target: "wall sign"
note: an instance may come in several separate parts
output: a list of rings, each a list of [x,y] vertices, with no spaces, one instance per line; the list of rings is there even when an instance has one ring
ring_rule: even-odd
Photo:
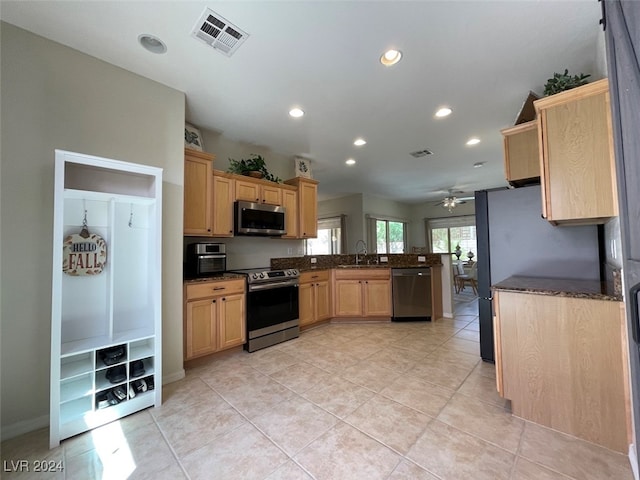
[[[79,234],[73,234],[66,237],[63,242],[63,272],[69,275],[76,276],[96,275],[102,272],[107,260],[107,248],[106,243],[103,238],[96,234],[90,234],[85,225]]]

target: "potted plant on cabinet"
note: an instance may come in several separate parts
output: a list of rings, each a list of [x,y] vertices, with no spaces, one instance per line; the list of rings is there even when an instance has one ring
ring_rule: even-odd
[[[568,69],[565,69],[564,74],[554,73],[552,78],[548,79],[544,87],[544,95],[547,96],[578,87],[588,83],[587,78],[591,76],[590,74],[579,73],[581,74],[572,76],[568,74]]]
[[[270,173],[266,167],[266,163],[263,157],[257,154],[251,154],[248,159],[234,160],[236,159],[229,158],[229,167],[227,171],[231,173],[259,178],[263,178],[266,180],[278,183],[282,181],[280,178]]]

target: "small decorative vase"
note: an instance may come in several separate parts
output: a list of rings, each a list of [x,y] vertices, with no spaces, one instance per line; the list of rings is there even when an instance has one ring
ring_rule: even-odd
[[[470,262],[471,261],[472,261],[474,257],[474,256],[473,252],[469,251],[467,255],[467,256]]]
[[[454,252],[454,253],[456,256],[458,260],[459,260],[459,259],[462,254],[462,252],[460,248],[458,246],[455,251]]]

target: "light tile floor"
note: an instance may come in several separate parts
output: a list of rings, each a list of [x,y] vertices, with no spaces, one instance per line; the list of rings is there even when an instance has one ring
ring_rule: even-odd
[[[2,443],[3,478],[112,479],[251,479],[262,480],[331,479],[560,480],[633,479],[627,457],[511,416],[508,403],[496,394],[494,366],[479,359],[477,301],[462,300],[457,306],[455,318],[428,322],[325,325],[302,333],[300,338],[250,354],[241,351],[201,362],[187,371],[187,378],[164,387],[164,402],[161,408],[146,410],[63,442],[58,449],[48,450],[46,428]],[[7,472],[17,460],[63,461],[63,472],[37,474]]]

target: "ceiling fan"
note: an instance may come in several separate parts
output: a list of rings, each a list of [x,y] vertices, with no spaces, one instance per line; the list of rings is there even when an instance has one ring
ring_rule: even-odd
[[[475,198],[474,196],[470,196],[460,197],[456,196],[456,194],[461,194],[465,192],[459,191],[455,191],[452,189],[448,190],[448,195],[439,202],[436,203],[436,205],[442,205],[445,209],[446,207],[450,213],[457,205],[466,203],[467,200],[471,200]]]

